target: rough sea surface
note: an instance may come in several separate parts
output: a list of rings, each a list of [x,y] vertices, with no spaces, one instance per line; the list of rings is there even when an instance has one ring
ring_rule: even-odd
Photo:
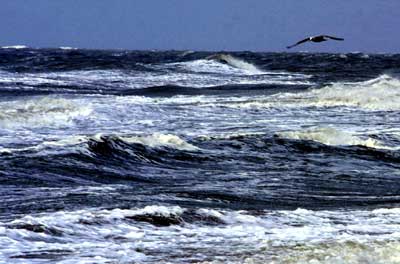
[[[102,51],[65,48],[53,49],[33,49],[25,47],[5,47],[0,49],[0,263],[386,263],[400,263],[400,54],[344,54],[158,51]]]

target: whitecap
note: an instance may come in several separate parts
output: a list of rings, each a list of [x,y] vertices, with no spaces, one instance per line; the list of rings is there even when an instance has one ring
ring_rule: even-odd
[[[261,74],[265,73],[258,68],[258,67],[253,64],[228,54],[217,54],[211,58],[214,60],[225,63],[230,66],[244,71],[251,74]]]
[[[35,97],[37,98],[26,100],[19,100],[0,102],[0,123],[3,128],[24,127],[37,127],[53,125],[63,126],[67,125],[71,125],[76,118],[88,117],[92,112],[91,106],[86,103],[82,104],[75,100],[71,100],[53,97]]]
[[[374,79],[366,81],[350,83],[340,82],[329,85],[322,88],[308,90],[303,92],[293,93],[280,93],[265,97],[249,100],[245,100],[234,102],[225,107],[242,108],[287,108],[310,107],[343,107],[354,108],[373,111],[388,110],[400,110],[400,80],[388,75],[382,75]]]
[[[367,261],[383,260],[387,263],[395,263],[400,254],[395,254],[400,247],[398,241],[400,235],[398,231],[400,225],[398,210],[392,210],[389,218],[386,209],[369,210],[320,210],[316,211],[303,209],[291,210],[258,211],[256,215],[246,211],[238,211],[201,208],[195,213],[222,219],[221,223],[214,225],[204,225],[203,221],[186,223],[179,217],[188,209],[177,206],[149,205],[145,207],[126,209],[89,209],[74,211],[45,212],[39,215],[29,215],[10,222],[0,222],[0,253],[8,252],[4,258],[21,254],[26,251],[44,251],[54,249],[69,251],[68,259],[75,262],[83,262],[90,256],[97,256],[102,260],[112,261],[124,260],[136,262],[150,262],[159,259],[165,259],[174,254],[174,260],[187,263],[186,254],[176,254],[176,252],[191,252],[190,260],[201,260],[203,256],[214,257],[216,253],[231,256],[232,263],[243,263],[243,248],[250,253],[246,258],[257,260],[261,263],[268,263],[276,258],[287,263],[359,263],[360,258]],[[179,223],[161,227],[137,220],[133,217],[138,215],[174,217],[180,219]],[[38,230],[32,230],[37,226]]]
[[[156,133],[149,135],[127,136],[119,136],[122,140],[128,143],[137,143],[145,145],[151,147],[158,147],[163,146],[177,149],[181,150],[194,151],[199,150],[199,148],[187,142],[179,137],[175,135],[169,134]]]
[[[371,148],[376,148],[387,149],[389,148],[382,143],[375,139],[369,137],[364,139],[350,133],[336,129],[332,127],[316,127],[314,128],[296,131],[290,131],[282,132],[278,133],[278,136],[285,138],[300,140],[310,140],[325,144],[326,145],[337,146],[341,146],[356,145],[363,146]]]
[[[14,45],[12,46],[3,46],[0,48],[7,49],[25,49],[30,47],[23,45]]]
[[[65,46],[61,46],[63,47],[59,47],[59,49],[64,50],[77,50],[78,48],[71,47]]]
[[[353,83],[336,83],[321,89],[317,89],[305,94],[310,105],[320,106],[341,106],[358,107],[373,110],[400,110],[400,80],[387,75],[380,75],[378,78],[363,82]]]

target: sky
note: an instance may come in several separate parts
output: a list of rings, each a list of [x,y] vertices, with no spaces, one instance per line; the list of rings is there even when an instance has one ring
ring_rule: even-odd
[[[286,47],[310,35],[327,34],[345,38],[345,41],[331,41],[320,43],[306,43],[289,51],[337,52],[400,53],[400,0],[394,0],[197,0],[35,0],[4,0],[0,7],[0,46],[17,45],[25,45],[36,48],[69,46],[70,47],[99,49],[160,50],[260,51],[271,52],[287,51]]]

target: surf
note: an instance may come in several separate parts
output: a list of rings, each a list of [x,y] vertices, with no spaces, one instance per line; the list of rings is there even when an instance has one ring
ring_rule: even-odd
[[[222,63],[226,64],[234,68],[240,69],[250,74],[262,74],[266,72],[261,71],[258,67],[253,64],[240,59],[228,54],[214,54],[209,56],[208,56],[204,59],[209,60],[213,60]]]

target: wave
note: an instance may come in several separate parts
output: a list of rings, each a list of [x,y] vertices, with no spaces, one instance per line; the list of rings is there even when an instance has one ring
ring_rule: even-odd
[[[30,47],[23,45],[14,45],[12,46],[3,46],[0,48],[5,49],[26,49]]]
[[[195,151],[200,149],[193,145],[188,143],[176,135],[166,134],[155,133],[151,135],[129,136],[124,136],[120,137],[123,141],[130,143],[137,143],[148,146],[153,148],[161,146],[166,147],[182,150]]]
[[[314,84],[310,81],[311,75],[281,71],[264,71],[259,69],[254,65],[231,55],[223,54],[216,55],[210,59],[196,59],[182,62],[142,63],[133,61],[129,66],[120,64],[119,59],[102,53],[98,54],[95,52],[87,54],[81,50],[68,53],[56,49],[47,51],[51,54],[41,54],[41,51],[37,51],[30,57],[11,63],[0,71],[0,92],[12,95],[76,94],[96,94],[127,95],[143,92],[136,90],[158,87],[163,91],[162,87],[184,87],[192,90],[186,94],[200,93],[192,89],[200,88],[202,89],[231,87],[233,92],[235,87],[240,88],[246,86],[250,89],[254,86],[259,89],[262,85],[271,86],[273,85],[309,86]],[[40,58],[41,63],[37,63],[36,57]],[[124,58],[126,63],[130,62],[128,58]],[[143,95],[152,95],[144,91]]]
[[[382,75],[374,79],[363,82],[355,83],[338,83],[319,89],[312,90],[310,93],[306,94],[310,103],[316,106],[341,106],[358,107],[373,110],[400,110],[400,80],[388,75]]]
[[[272,211],[238,211],[203,208],[198,210],[178,206],[155,205],[125,209],[90,209],[71,211],[48,212],[37,215],[29,215],[10,221],[0,222],[0,234],[4,238],[0,244],[0,248],[7,249],[4,260],[19,260],[30,259],[51,260],[62,258],[67,258],[77,263],[86,261],[89,256],[96,256],[96,261],[107,262],[121,261],[126,262],[163,262],[166,258],[174,263],[204,262],[208,259],[214,259],[217,254],[225,256],[221,261],[216,260],[212,263],[267,263],[281,261],[288,263],[357,263],[361,262],[376,263],[398,263],[400,245],[398,229],[400,225],[398,213],[385,213],[354,210],[338,211],[313,211],[304,209]],[[109,252],[110,247],[115,250]],[[245,246],[246,252],[242,254]]]
[[[130,186],[135,185],[132,196],[139,195],[147,200],[155,197],[161,201],[171,201],[175,204],[187,204],[235,209],[284,209],[301,207],[310,209],[342,208],[344,201],[347,207],[389,205],[397,204],[399,200],[397,184],[393,175],[396,175],[400,157],[398,152],[361,146],[331,146],[308,140],[296,140],[262,134],[227,135],[223,137],[202,137],[189,139],[168,134],[98,135],[73,137],[57,141],[48,141],[32,147],[0,149],[0,182],[3,186],[34,187],[61,187],[109,184]],[[179,219],[183,216],[174,216],[169,220],[162,215],[153,217],[148,213],[144,213],[139,216],[133,216],[132,220],[151,223],[161,221],[167,225],[186,224]],[[369,181],[374,182],[374,187],[360,190],[359,186]],[[228,218],[218,217],[217,223],[231,223]],[[167,200],[159,197],[168,196]]]
[[[22,154],[25,152],[31,153],[35,153],[40,156],[55,155],[65,153],[70,153],[74,151],[74,149],[79,149],[83,152],[87,152],[83,148],[78,147],[88,143],[88,136],[70,136],[62,139],[46,140],[42,142],[35,145],[14,147],[10,147],[8,148],[4,147],[0,147],[0,154]]]
[[[174,160],[176,155],[182,155],[186,157],[188,162],[205,159],[209,160],[213,159],[222,161],[230,157],[218,156],[221,149],[230,149],[229,153],[238,147],[248,150],[248,155],[275,155],[275,149],[279,150],[284,146],[288,152],[295,151],[319,151],[341,155],[344,153],[353,154],[360,157],[369,155],[384,160],[397,162],[399,158],[397,153],[398,147],[388,146],[376,139],[366,136],[360,136],[330,127],[317,127],[303,130],[280,132],[270,137],[261,132],[255,133],[239,133],[210,136],[200,135],[189,142],[177,135],[160,133],[144,134],[115,134],[108,135],[100,133],[92,136],[77,135],[41,142],[35,145],[10,148],[2,147],[0,153],[28,152],[40,156],[65,153],[78,153],[91,156],[119,154],[134,158],[147,156],[144,160],[159,160],[163,158]],[[352,147],[366,147],[360,149]],[[267,145],[270,149],[265,149]]]
[[[293,90],[289,92],[280,93],[265,97],[234,103],[226,106],[236,108],[287,108],[310,107],[344,107],[355,108],[365,110],[377,111],[400,110],[400,80],[394,77],[387,75],[383,75],[368,81],[350,83],[340,82],[319,88],[312,88],[306,91],[301,91]]]
[[[88,152],[88,148],[94,151],[101,145],[110,151],[125,151],[129,150],[129,144],[137,144],[152,148],[166,148],[187,151],[197,151],[201,149],[187,142],[178,136],[170,134],[157,133],[146,135],[104,135],[100,133],[92,136],[86,136],[80,135],[72,136],[61,139],[41,142],[37,145],[18,148],[10,148],[0,147],[0,153],[12,153],[17,152],[36,151],[40,156],[65,152],[75,152],[76,150],[83,153],[91,155],[96,154],[94,153]]]
[[[87,143],[93,151],[94,147],[98,144],[102,144],[106,143],[111,149],[124,151],[128,150],[127,146],[137,144],[142,145],[146,147],[153,148],[166,148],[178,150],[189,151],[195,151],[199,150],[199,148],[187,142],[178,136],[170,134],[154,133],[155,134],[143,135],[114,135],[106,136],[108,135],[99,134],[86,138],[88,139]]]
[[[164,67],[172,69],[174,68],[179,70],[183,72],[191,73],[210,74],[235,75],[233,76],[249,76],[254,75],[267,74],[258,70],[256,71],[252,71],[244,68],[240,68],[218,61],[210,59],[199,59],[199,60],[180,62],[170,63],[161,65],[157,65],[160,70]]]
[[[193,90],[192,92],[198,93],[200,92],[192,89],[222,88],[226,86],[233,88],[247,85],[248,87],[265,85],[268,86],[274,85],[303,86],[312,84],[306,76],[286,73],[266,73],[262,75],[244,75],[242,70],[235,69],[220,63],[205,60],[180,63],[158,65],[160,71],[167,71],[161,73],[155,70],[151,71],[96,70],[71,71],[36,73],[20,73],[16,72],[0,71],[0,91],[4,93],[8,93],[12,95],[21,95],[62,93],[93,94],[111,94],[122,95],[132,93],[141,93],[140,89],[151,89],[155,87],[185,87]],[[173,67],[170,71],[166,69]],[[177,67],[183,69],[178,71]]]
[[[231,67],[243,70],[245,73],[252,74],[262,74],[266,73],[264,72],[259,69],[254,65],[250,63],[240,59],[228,54],[215,54],[210,56],[206,57],[206,60],[212,60],[226,64]]]
[[[41,97],[27,100],[17,100],[0,102],[0,125],[5,128],[26,127],[31,127],[52,126],[56,125],[61,126],[66,125],[70,125],[75,119],[88,117],[92,113],[92,109],[90,105],[80,103],[76,100],[70,100],[53,97]]]
[[[164,179],[163,170],[169,168],[175,170],[189,166],[194,170],[197,163],[208,158],[203,155],[195,155],[200,149],[176,136],[167,134],[147,135],[136,135],[106,136],[98,134],[93,136],[74,136],[60,140],[46,141],[34,146],[19,146],[0,148],[0,173],[2,173],[1,183],[6,184],[36,186],[61,186],[78,184],[83,185],[105,183],[135,182],[146,183],[156,182]],[[4,167],[8,170],[3,172]],[[151,168],[150,170],[143,168]]]
[[[390,147],[383,145],[383,143],[375,139],[371,138],[363,139],[350,133],[338,130],[332,127],[318,127],[316,128],[309,129],[298,131],[293,131],[283,132],[277,133],[280,137],[299,140],[310,140],[322,143],[326,145],[337,146],[363,146],[371,148],[384,149],[391,149]]]
[[[260,69],[255,65],[233,56],[228,54],[214,54],[201,59],[180,62],[170,63],[158,65],[156,68],[161,70],[164,66],[168,69],[180,69],[188,72],[206,74],[218,74],[236,76],[252,76],[261,78],[274,80],[299,81],[306,81],[313,76],[312,75],[306,74],[283,71],[266,71]]]
[[[65,46],[61,46],[60,48],[59,46],[59,49],[64,50],[78,50],[78,48]]]

